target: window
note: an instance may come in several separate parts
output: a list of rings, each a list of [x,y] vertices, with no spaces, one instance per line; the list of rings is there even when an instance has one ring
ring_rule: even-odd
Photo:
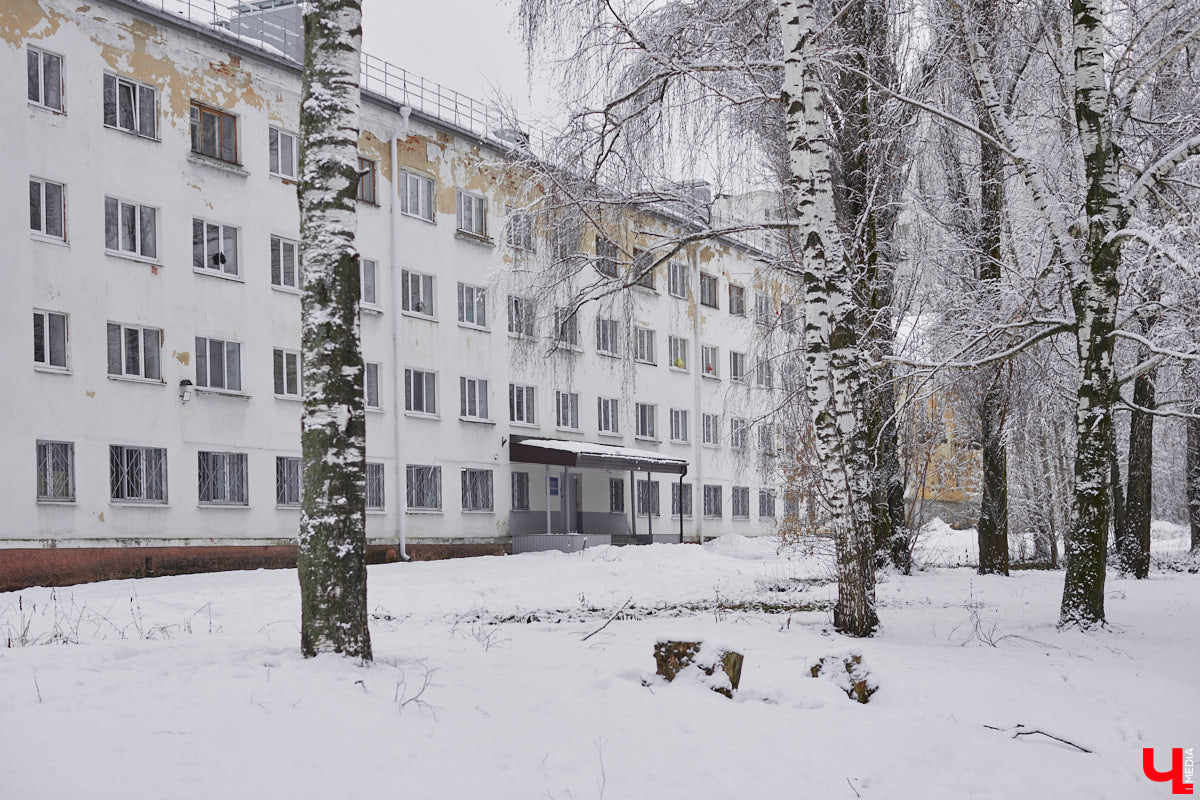
[[[460,417],[471,419],[486,420],[490,419],[488,404],[488,381],[483,379],[460,377]]]
[[[579,430],[579,393],[564,392],[558,391],[556,395],[556,423],[559,428]]]
[[[457,194],[457,227],[460,232],[483,238],[487,237],[486,220],[486,200],[481,197],[469,194],[459,190]]]
[[[596,343],[597,351],[605,355],[618,356],[620,352],[617,321],[613,319],[597,318],[596,329]]]
[[[406,504],[409,509],[438,510],[442,509],[441,484],[441,467],[424,465],[406,465]]]
[[[730,418],[730,447],[736,450],[742,450],[746,448],[747,441],[748,423],[746,419],[737,417]]]
[[[300,375],[301,369],[299,352],[275,348],[273,348],[273,364],[274,394],[281,397],[300,398],[301,394]]]
[[[668,337],[670,365],[673,369],[688,370],[688,360],[689,340],[683,338],[672,336]]]
[[[140,378],[157,381],[161,381],[161,356],[162,334],[161,330],[149,327],[131,326],[111,322],[107,324],[107,368],[109,376],[119,376]]]
[[[233,115],[192,101],[190,115],[191,151],[195,153],[207,156],[231,163],[238,163],[237,132],[237,118]]]
[[[491,512],[493,508],[493,474],[491,470],[481,469],[463,468],[460,473],[462,501],[462,510]]]
[[[757,363],[756,372],[756,385],[763,388],[771,388],[773,384],[773,366],[769,360],[765,359]]]
[[[670,437],[672,441],[681,442],[688,442],[688,410],[684,409],[670,409]]]
[[[298,258],[299,250],[298,243],[275,236],[270,236],[271,282],[274,286],[296,289],[300,289],[300,271]]]
[[[770,297],[766,294],[762,292],[758,292],[755,297],[756,303],[756,322],[761,325],[769,326],[774,323],[774,314],[773,303]]]
[[[364,362],[364,386],[365,406],[369,409],[381,409],[379,375],[380,367],[379,363]]]
[[[733,382],[744,382],[746,378],[746,354],[738,352],[730,351],[730,377]]]
[[[377,262],[372,259],[360,258],[360,304],[375,307],[377,303]]]
[[[105,246],[107,251],[137,255],[151,259],[157,258],[156,209],[143,205],[135,204],[111,197],[105,197]]]
[[[729,284],[729,313],[741,316],[745,316],[745,291],[743,287]]]
[[[243,453],[199,451],[198,458],[199,503],[204,504],[213,504],[248,505],[248,485],[247,454]]]
[[[356,196],[357,200],[376,205],[376,161],[359,156],[358,161],[358,180]]]
[[[660,516],[659,491],[659,482],[645,479],[638,479],[636,483],[637,495],[637,513],[642,516]]]
[[[733,486],[731,490],[731,505],[732,517],[736,519],[748,519],[750,514],[749,501],[750,491],[748,487]]]
[[[240,352],[240,344],[236,342],[196,337],[196,367],[197,373],[196,386],[237,391],[241,391]]]
[[[599,397],[598,402],[598,430],[602,433],[619,434],[619,400],[615,398]]]
[[[579,255],[582,235],[578,218],[568,216],[553,220],[551,230],[551,245],[554,261],[562,261],[571,260]]]
[[[238,228],[209,222],[198,218],[192,218],[192,260],[194,270],[208,270],[233,276],[239,275],[238,254]]]
[[[578,318],[576,312],[560,307],[555,309],[555,332],[558,343],[573,347],[579,347],[579,337]]]
[[[29,183],[29,218],[31,231],[53,238],[65,240],[65,187],[61,184],[39,179],[30,178]]]
[[[458,283],[458,322],[480,328],[487,328],[487,317],[486,288]]]
[[[301,501],[301,459],[297,457],[276,456],[276,505],[288,507],[299,506]]]
[[[521,510],[528,511],[530,508],[530,477],[528,472],[511,472],[511,479],[512,486],[511,497],[511,504],[512,510]]]
[[[433,180],[407,172],[401,172],[399,177],[400,189],[400,209],[403,214],[420,218],[431,222],[435,220],[432,199]]]
[[[149,502],[166,504],[167,498],[167,456],[164,448],[111,445],[110,450],[110,498],[115,501]]]
[[[401,277],[402,287],[402,309],[406,312],[432,318],[434,317],[434,275],[420,273],[402,269]]]
[[[294,180],[298,178],[298,163],[299,137],[270,125],[269,130],[269,170],[271,174]]]
[[[770,423],[761,423],[758,428],[759,447],[762,453],[767,454],[773,454],[775,451],[775,434],[774,425]]]
[[[27,53],[27,96],[29,101],[57,111],[62,111],[63,84],[62,75],[62,57],[30,47]]]
[[[609,478],[610,513],[624,513],[625,509],[625,503],[624,478]]]
[[[74,444],[70,442],[39,441],[36,442],[37,501],[73,501],[75,497],[74,474]]]
[[[686,517],[691,517],[693,512],[693,485],[686,483],[672,482],[672,515],[677,517],[681,516]]]
[[[54,312],[35,310],[33,314],[33,328],[34,362],[38,366],[63,370],[68,370],[67,352],[68,330],[66,314]]]
[[[775,496],[774,492],[766,490],[761,490],[758,492],[759,518],[774,518],[776,514],[775,509]]]
[[[508,300],[508,332],[517,336],[533,338],[534,334],[534,310],[532,301],[527,298],[509,295]]]
[[[531,386],[510,384],[509,391],[510,421],[520,423],[532,425],[536,424],[535,401],[535,387]]]
[[[656,405],[643,403],[635,403],[636,424],[635,435],[639,438],[656,439]]]
[[[687,297],[688,268],[686,264],[675,262],[668,263],[668,293],[674,297],[683,298]]]
[[[436,398],[436,374],[432,372],[405,368],[405,411],[432,415],[437,413]]]
[[[798,517],[799,511],[799,506],[797,498],[793,495],[785,494],[783,504],[783,513],[786,518],[794,518]]]
[[[634,357],[636,361],[649,364],[656,364],[655,349],[655,331],[651,329],[635,326],[634,333]]]
[[[152,87],[106,73],[103,78],[103,120],[105,125],[149,138],[156,138],[156,89]]]
[[[797,319],[796,308],[792,304],[781,304],[779,316],[780,327],[786,331],[790,332],[794,332]]]
[[[720,485],[704,485],[703,491],[704,517],[722,517],[722,494]]]
[[[720,432],[720,415],[714,414],[702,413],[702,444],[708,445],[719,446]]]
[[[596,259],[596,269],[603,275],[614,278],[618,276],[617,263],[617,247],[614,242],[598,234],[595,239]]]
[[[507,243],[513,248],[530,252],[534,252],[533,217],[527,210],[507,206],[506,235]]]
[[[654,262],[654,258],[643,250],[635,249],[634,254],[634,285],[653,290],[655,290],[655,274],[652,268]]]
[[[700,273],[700,301],[702,305],[713,308],[719,308],[719,282],[716,276],[704,273]]]
[[[385,474],[384,463],[366,463],[365,486],[365,507],[370,510],[377,510],[381,511],[385,509]]]
[[[720,361],[719,356],[719,350],[718,346],[702,345],[702,374],[707,377],[719,379],[720,375],[719,368]]]

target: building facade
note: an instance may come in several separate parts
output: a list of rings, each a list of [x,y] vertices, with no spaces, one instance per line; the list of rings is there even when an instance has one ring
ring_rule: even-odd
[[[299,519],[300,315],[299,217],[296,192],[300,73],[271,18],[200,19],[131,0],[79,4],[50,0],[12,0],[0,8],[0,64],[13,79],[0,84],[4,136],[2,218],[14,252],[0,318],[8,387],[0,439],[0,589],[37,582],[289,562]],[[564,317],[572,287],[548,292],[533,279],[549,241],[513,199],[527,196],[509,158],[512,139],[487,112],[375,59],[364,57],[358,233],[362,264],[361,341],[367,372],[368,536],[373,559],[509,552],[520,535],[575,532],[599,542],[773,532],[779,513],[772,410],[783,400],[775,369],[791,335],[784,287],[760,274],[751,245],[727,239],[693,245],[630,288]],[[638,247],[638,224],[578,232],[579,256],[603,273]],[[687,222],[650,210],[652,224],[668,231]]]

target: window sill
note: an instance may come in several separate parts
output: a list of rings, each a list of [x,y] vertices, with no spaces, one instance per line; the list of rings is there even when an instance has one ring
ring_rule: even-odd
[[[251,395],[243,391],[206,387],[195,386],[193,389],[196,394],[206,395],[221,396],[246,400],[250,399]]]
[[[460,321],[458,323],[458,327],[469,330],[472,330],[485,333],[491,333],[490,329],[486,327],[475,325],[474,324]]]
[[[700,305],[702,308],[706,308],[711,309],[715,311],[719,311],[720,309],[719,304],[709,304],[701,301]]]
[[[682,374],[687,374],[691,371],[684,367],[680,367],[672,365],[669,368],[670,371]]]
[[[170,504],[166,501],[149,500],[110,499],[109,503],[111,506],[128,507],[155,508],[168,508]]]
[[[440,420],[440,415],[417,411],[406,410],[404,413],[405,417],[434,420]]]
[[[598,435],[600,436],[612,438],[622,438],[622,434],[618,432],[604,431],[598,431]]]
[[[401,216],[412,219],[418,220],[427,224],[436,225],[436,218],[428,218],[417,214],[413,214],[409,212],[400,211]]]
[[[555,349],[561,352],[565,352],[577,354],[583,354],[583,348],[579,345],[566,342],[556,341],[555,344]]]
[[[642,441],[657,444],[662,444],[661,440],[656,438],[647,436],[635,435],[634,438],[637,441]]]
[[[443,515],[443,510],[439,508],[406,508],[404,513],[408,514]]]
[[[677,439],[673,438],[668,440],[671,444],[684,445],[689,445],[691,441],[684,439]]]
[[[380,406],[364,406],[364,411],[370,413],[380,414],[384,413],[384,409]]]
[[[70,244],[65,237],[54,236],[31,230],[30,235],[32,240],[45,243],[69,248]]]
[[[703,447],[714,450],[720,450],[720,444],[706,442],[702,444]]]
[[[492,509],[462,509],[461,513],[465,514],[484,515],[492,515],[496,512]]]
[[[496,425],[495,421],[491,419],[472,417],[462,416],[460,415],[458,419],[463,422],[485,425]]]
[[[42,373],[49,374],[68,375],[72,375],[70,368],[49,366],[35,363],[34,366],[34,371]]]
[[[272,172],[269,173],[271,177],[277,179],[286,185],[293,186],[299,186],[299,181],[298,177],[292,177],[278,173]]]
[[[709,520],[721,520],[724,518],[723,515],[711,514],[705,514],[702,519]]]
[[[163,267],[162,262],[156,258],[150,258],[138,254],[112,250],[105,248],[105,255],[120,259],[142,263],[157,267]]]
[[[300,511],[302,507],[298,504],[290,504],[282,505],[277,503],[275,508],[280,511]]]
[[[509,331],[508,335],[509,339],[527,343],[532,343],[537,341],[537,337],[530,334],[517,333]]]
[[[148,136],[139,132],[132,130],[116,126],[104,124],[105,128],[142,140],[158,143],[161,143],[161,139],[155,136]]]
[[[282,285],[271,284],[271,290],[288,295],[301,296],[302,294],[301,290],[298,288]]]
[[[721,376],[716,373],[706,373],[702,373],[702,377],[706,379],[719,382],[721,380]]]
[[[250,507],[248,503],[231,503],[209,502],[199,502],[197,506],[199,508],[233,509],[249,509]]]
[[[67,116],[65,109],[52,107],[32,100],[27,100],[27,105],[32,108],[36,108],[53,114],[59,116]]]
[[[494,239],[486,234],[479,234],[474,232],[456,228],[455,237],[460,240],[467,241],[478,245],[490,247],[494,245]]]
[[[367,199],[369,198],[355,197],[357,203],[377,208],[381,205],[373,198]]]
[[[632,288],[641,290],[655,295],[659,295],[661,293],[656,288],[642,285],[643,284],[634,283]]]
[[[642,359],[634,358],[635,363],[649,366],[656,367],[658,363],[651,361],[647,361]]]
[[[203,154],[190,151],[187,158],[190,162],[214,168],[218,170],[242,177],[249,177],[251,173],[241,165]]]
[[[612,359],[621,359],[621,355],[619,353],[600,350],[597,350],[596,353],[601,356]]]
[[[436,323],[437,321],[436,317],[432,315],[428,315],[420,312],[406,310],[402,310],[401,315],[408,318],[421,320],[423,321]]]
[[[668,296],[678,299],[685,300],[687,299],[686,295],[682,294],[678,294],[674,292],[668,291]]]
[[[57,506],[74,506],[78,504],[75,498],[63,498],[39,497],[35,501],[40,505]]]
[[[361,313],[376,316],[382,316],[385,310],[380,306],[376,304],[366,303],[360,302],[358,306]]]
[[[579,434],[583,433],[582,429],[577,427],[570,427],[556,426],[555,430],[562,433]]]
[[[303,396],[294,395],[274,394],[275,399],[288,402],[299,403],[303,402]]]
[[[115,381],[131,383],[136,383],[148,385],[157,385],[162,386],[167,384],[163,379],[152,379],[138,376],[128,375],[120,375],[108,374],[107,379],[111,381]]]
[[[731,520],[745,521],[749,521],[750,517],[747,515],[744,516],[740,515],[731,515]]]
[[[245,279],[239,274],[233,274],[206,268],[200,268],[193,266],[193,271],[195,274],[237,282],[241,283],[245,283]]]
[[[532,423],[520,421],[510,421],[510,426],[515,427],[531,429],[540,429],[540,425],[536,423]]]
[[[384,508],[366,508],[365,511],[366,515],[371,516],[386,516],[388,511]]]

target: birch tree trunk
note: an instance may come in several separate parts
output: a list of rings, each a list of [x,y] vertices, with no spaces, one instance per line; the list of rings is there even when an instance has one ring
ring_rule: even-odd
[[[1200,418],[1187,420],[1186,493],[1189,516],[1191,540],[1191,551],[1200,553]],[[1200,414],[1200,407],[1193,407],[1192,414]]]
[[[362,360],[358,324],[359,266],[355,247],[361,28],[360,0],[310,0],[304,14],[306,42],[301,113],[301,181],[299,191],[303,277],[302,318],[302,375],[304,395],[301,429],[304,474],[298,550],[298,569],[302,601],[301,648],[306,657],[329,651],[369,660],[372,656],[366,603],[365,524],[365,425]]]
[[[795,196],[801,264],[805,293],[806,392],[814,420],[815,446],[822,469],[823,494],[836,543],[838,599],[834,612],[835,629],[852,636],[869,636],[879,627],[875,604],[875,581],[868,464],[862,417],[864,383],[853,292],[853,278],[839,242],[823,91],[812,41],[816,17],[811,0],[778,0],[785,62],[782,96],[791,170],[789,184]]]

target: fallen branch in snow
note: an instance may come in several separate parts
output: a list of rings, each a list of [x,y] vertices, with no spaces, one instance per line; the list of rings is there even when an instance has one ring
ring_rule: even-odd
[[[1013,731],[1013,738],[1015,739],[1021,736],[1032,735],[1042,735],[1074,748],[1085,753],[1093,753],[1093,751],[1080,745],[1066,739],[1038,729],[1030,729],[1026,730],[1024,724],[1018,724],[1012,728],[1003,728],[987,725],[982,726],[988,729],[1003,732]]]
[[[856,797],[861,798],[861,795],[853,785],[849,777],[846,778],[848,784],[854,793]]]
[[[619,609],[610,616],[606,622],[598,628],[587,635],[580,641],[586,641],[604,629],[622,613],[631,602],[633,598],[632,594]]]

